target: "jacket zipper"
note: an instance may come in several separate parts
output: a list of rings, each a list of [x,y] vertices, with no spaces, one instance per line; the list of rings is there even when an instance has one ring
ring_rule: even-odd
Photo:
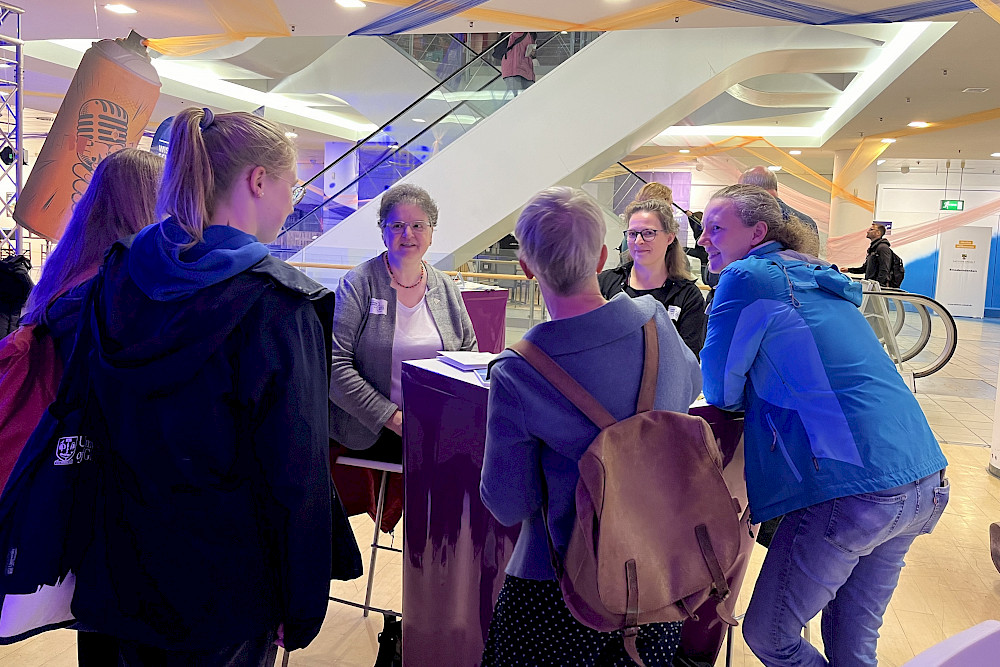
[[[787,464],[798,482],[802,482],[802,477],[787,451],[770,414],[766,414],[766,419],[773,433],[773,440],[771,448],[772,453],[777,448],[780,450]]]

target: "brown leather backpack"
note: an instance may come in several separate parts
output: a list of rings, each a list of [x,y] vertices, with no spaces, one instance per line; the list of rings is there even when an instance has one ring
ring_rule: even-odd
[[[737,624],[726,601],[731,593],[725,578],[737,565],[743,527],[741,503],[731,496],[722,473],[722,454],[707,422],[691,415],[653,409],[659,360],[657,329],[652,319],[644,325],[645,354],[642,380],[635,415],[618,422],[602,405],[551,358],[526,339],[510,346],[602,430],[579,460],[580,477],[576,490],[576,519],[564,560],[557,555],[549,533],[549,548],[565,602],[576,620],[600,632],[622,630],[627,652],[638,665],[643,665],[635,645],[639,625],[696,618],[693,611],[710,599],[715,599],[718,616],[731,625]],[[547,508],[542,511],[547,527]]]

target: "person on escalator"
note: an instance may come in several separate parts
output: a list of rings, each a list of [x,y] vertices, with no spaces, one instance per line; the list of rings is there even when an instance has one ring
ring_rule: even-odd
[[[507,50],[501,62],[501,73],[508,90],[515,96],[535,82],[534,61],[536,50],[536,45],[535,41],[537,36],[536,32],[514,32],[508,37]]]

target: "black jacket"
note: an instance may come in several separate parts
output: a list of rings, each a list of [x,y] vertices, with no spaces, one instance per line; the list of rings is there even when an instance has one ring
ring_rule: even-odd
[[[864,273],[865,279],[877,281],[881,286],[888,286],[892,261],[892,254],[889,241],[883,237],[871,242],[864,265],[860,267],[853,267],[846,269],[850,273]]]
[[[677,317],[671,317],[682,339],[698,358],[705,341],[707,326],[706,304],[701,292],[693,280],[669,279],[662,287],[649,290],[635,290],[627,285],[633,263],[631,261],[619,267],[601,272],[598,277],[601,294],[608,299],[623,291],[632,298],[649,294],[666,307],[669,315],[671,306],[677,306],[681,310]]]
[[[129,240],[117,243],[107,259],[95,320],[97,340],[88,360],[95,393],[108,427],[107,497],[103,515],[97,517],[94,540],[78,573],[72,611],[87,629],[164,648],[213,649],[259,637],[283,623],[285,643],[289,649],[304,647],[318,632],[327,610],[331,564],[331,518],[327,403],[333,303],[331,292],[270,255],[249,270],[176,301],[149,300],[130,277],[128,267]],[[57,345],[65,347],[67,328],[53,321]]]
[[[30,277],[31,264],[27,257],[20,255],[15,255],[0,261],[0,338],[4,337],[18,328],[21,311],[33,286],[33,282]]]

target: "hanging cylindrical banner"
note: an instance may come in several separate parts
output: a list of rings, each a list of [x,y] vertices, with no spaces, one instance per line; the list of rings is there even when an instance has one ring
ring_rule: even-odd
[[[159,95],[160,80],[138,36],[133,33],[126,39],[96,41],[84,55],[62,103],[29,177],[17,201],[13,215],[18,224],[50,240],[58,240],[71,216],[73,208],[84,192],[98,163],[108,155],[126,147],[134,147],[142,136]]]

